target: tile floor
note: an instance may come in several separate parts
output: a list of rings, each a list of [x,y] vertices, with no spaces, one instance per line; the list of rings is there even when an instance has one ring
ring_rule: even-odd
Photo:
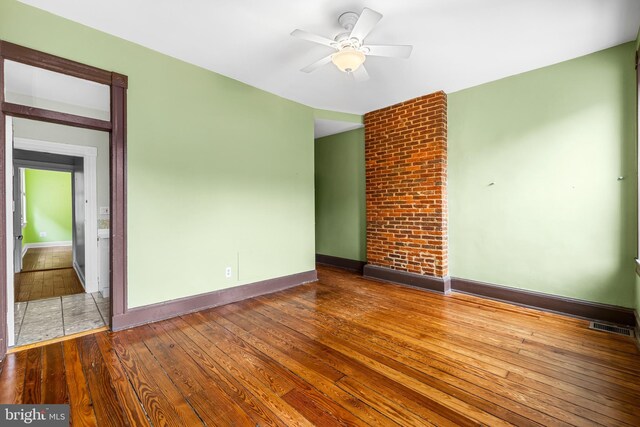
[[[84,293],[25,302],[15,303],[15,345],[20,346],[101,327],[105,325],[109,315],[109,300],[97,292],[92,294]]]

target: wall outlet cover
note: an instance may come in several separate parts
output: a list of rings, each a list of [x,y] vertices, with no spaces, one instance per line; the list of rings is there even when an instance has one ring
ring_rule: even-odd
[[[225,277],[227,278],[231,278],[232,274],[232,270],[231,267],[226,267],[225,272]]]
[[[47,233],[46,231],[43,231],[39,232],[39,237],[47,237]]]

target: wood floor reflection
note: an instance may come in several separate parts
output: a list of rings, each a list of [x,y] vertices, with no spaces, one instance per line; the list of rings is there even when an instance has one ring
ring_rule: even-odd
[[[632,339],[587,329],[588,322],[460,294],[444,296],[419,290],[367,280],[350,273],[319,266],[320,281],[272,294],[115,333],[104,332],[8,355],[0,367],[0,403],[70,403],[73,425],[280,425],[284,426],[305,425],[493,425],[640,425],[640,354]]]

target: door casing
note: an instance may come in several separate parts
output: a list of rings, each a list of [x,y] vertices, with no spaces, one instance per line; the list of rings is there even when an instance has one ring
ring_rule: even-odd
[[[11,181],[6,169],[7,156],[11,157],[11,150],[6,147],[11,138],[5,134],[10,130],[5,121],[7,117],[18,117],[110,132],[110,277],[110,295],[111,311],[110,326],[116,320],[127,313],[127,248],[126,193],[127,185],[126,156],[126,113],[128,78],[122,74],[105,70],[11,43],[0,40],[0,165],[5,165],[5,173],[0,175],[0,199],[6,201],[11,190],[7,190],[7,183]],[[109,121],[101,120],[6,102],[4,94],[4,69],[5,59],[72,76],[110,86],[111,96],[111,112]],[[13,316],[13,297],[9,303],[6,286],[0,286],[0,361],[6,355],[8,340],[8,315]],[[0,239],[0,276],[13,283],[13,277],[9,278],[12,255],[7,249],[13,247],[8,240],[14,237],[8,235],[6,239]],[[7,230],[7,222],[11,215],[8,209],[0,209],[0,229]]]

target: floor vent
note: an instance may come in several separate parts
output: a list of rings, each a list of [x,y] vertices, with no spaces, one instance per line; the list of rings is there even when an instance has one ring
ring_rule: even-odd
[[[625,336],[634,337],[634,331],[629,328],[610,325],[597,322],[590,322],[589,327],[591,329],[623,335]]]

